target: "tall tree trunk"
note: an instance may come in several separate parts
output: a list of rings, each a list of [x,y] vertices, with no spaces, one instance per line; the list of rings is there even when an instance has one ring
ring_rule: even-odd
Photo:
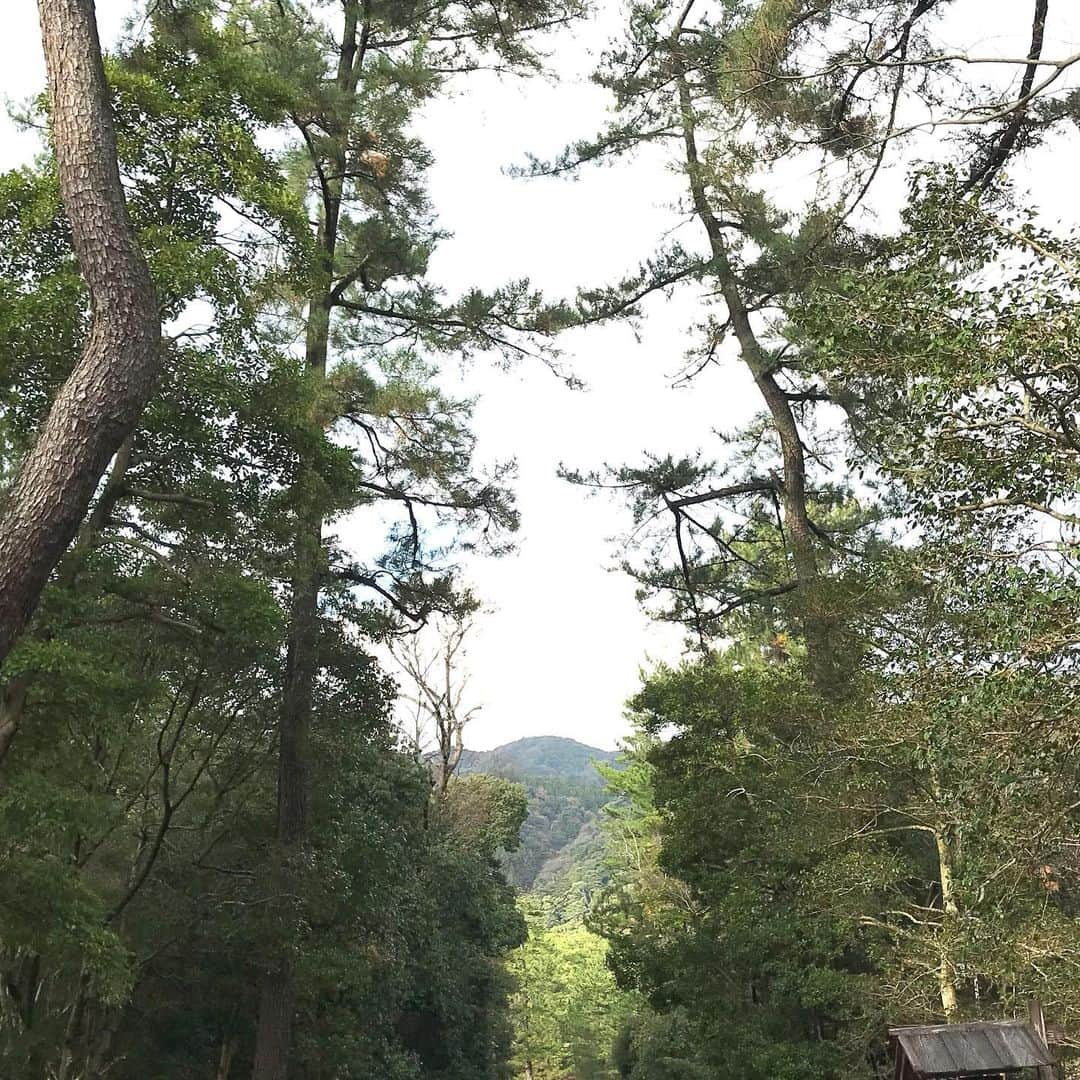
[[[939,880],[944,918],[941,933],[940,960],[938,971],[940,996],[943,1014],[947,1022],[954,1020],[958,1010],[956,987],[956,971],[953,959],[950,937],[959,910],[955,893],[953,857],[952,846],[943,828],[938,827],[934,833],[938,858]]]
[[[790,402],[780,386],[753,327],[748,309],[733,269],[723,228],[708,198],[696,138],[696,124],[690,92],[684,75],[677,77],[687,172],[694,211],[706,231],[721,294],[725,301],[742,360],[750,372],[764,402],[780,444],[783,472],[781,494],[786,541],[800,594],[805,598],[804,626],[812,673],[819,686],[831,685],[835,671],[831,626],[813,592],[819,576],[817,551],[807,510],[806,463],[801,434]]]
[[[85,1041],[86,1033],[89,978],[84,961],[77,984],[75,998],[71,1005],[62,1045],[59,1063],[55,1071],[55,1080],[70,1080],[77,1075],[76,1069]]]
[[[321,477],[310,462],[302,463],[293,493],[296,517],[292,595],[284,690],[279,722],[278,853],[279,886],[289,879],[289,863],[307,841],[309,828],[308,805],[309,776],[308,743],[318,659],[318,610],[321,579],[324,573],[323,528],[325,499]],[[305,363],[313,405],[312,422],[317,422],[320,392],[327,373],[335,264],[349,135],[362,55],[358,55],[359,5],[355,0],[344,0],[345,19],[337,69],[340,114],[327,124],[334,137],[330,162],[311,162],[322,179],[318,245],[319,260],[314,272],[307,319]],[[292,967],[283,955],[262,976],[252,1080],[288,1080],[295,993]]]
[[[252,1080],[285,1080],[288,1074],[294,1006],[292,972],[288,960],[282,960],[275,969],[264,973],[260,984],[259,1010]]]
[[[4,504],[0,518],[0,659],[1,663],[35,609],[52,570],[75,535],[105,469],[135,425],[158,382],[162,360],[160,318],[155,291],[126,210],[116,154],[116,145],[93,0],[39,0],[39,12],[49,85],[52,130],[62,196],[72,230],[73,246],[91,298],[91,329],[83,353],[60,390]]]
[[[942,925],[940,931],[940,940],[938,974],[939,992],[944,1018],[951,1022],[957,1014],[956,972],[951,937],[960,913],[955,884],[956,865],[956,855],[946,821],[939,820],[934,825],[933,832],[938,863],[938,881],[941,893]],[[930,790],[940,811],[949,804],[943,790],[938,769],[932,763],[929,770]]]
[[[941,959],[937,968],[937,983],[941,995],[942,1009],[946,1022],[955,1020],[958,1008],[956,994],[956,965],[953,959],[953,945],[950,938],[961,910],[957,904],[953,847],[943,827],[939,826],[934,831],[934,842],[937,849],[937,881],[941,887],[942,897]]]
[[[309,737],[315,680],[318,666],[319,596],[324,561],[322,544],[323,516],[320,476],[307,464],[301,470],[293,493],[297,517],[288,643],[282,701],[278,727],[277,850],[275,854],[275,889],[279,895],[297,891],[289,885],[296,857],[308,839]],[[261,983],[252,1080],[287,1080],[295,993],[292,966],[282,955],[263,973]],[[309,307],[306,360],[312,395],[317,400],[328,362],[330,295],[329,269]],[[320,238],[324,264],[332,268],[337,222],[336,205],[331,215],[324,210]]]
[[[277,849],[274,868],[275,890],[280,894],[293,891],[288,885],[294,870],[294,860],[308,837],[308,739],[317,656],[319,578],[321,565],[321,516],[302,523],[295,544],[296,559],[283,699],[279,722],[279,756],[277,810]],[[292,965],[283,955],[262,974],[252,1080],[285,1080],[288,1075],[295,994]]]

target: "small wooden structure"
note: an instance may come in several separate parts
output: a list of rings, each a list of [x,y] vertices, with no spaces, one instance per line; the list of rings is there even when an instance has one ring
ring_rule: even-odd
[[[1052,1080],[1057,1075],[1056,1062],[1047,1045],[1041,1024],[1033,1014],[1032,1021],[986,1021],[893,1028],[889,1032],[895,1063],[895,1080],[1019,1080],[1024,1077]]]

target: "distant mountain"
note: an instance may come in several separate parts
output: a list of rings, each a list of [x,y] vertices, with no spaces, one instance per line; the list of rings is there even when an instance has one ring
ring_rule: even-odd
[[[568,738],[552,736],[522,738],[489,751],[465,751],[459,769],[462,773],[481,772],[511,779],[553,777],[565,780],[579,780],[592,786],[601,787],[603,783],[593,764],[598,761],[607,764],[616,761],[617,752],[598,749]]]
[[[594,763],[615,764],[618,754],[587,746],[572,739],[545,736],[524,738],[489,751],[465,751],[459,769],[461,773],[485,773],[520,782],[529,794],[529,815],[523,827],[521,847],[504,858],[503,866],[510,881],[524,891],[534,890],[552,900],[559,920],[577,918],[599,881],[600,861],[599,813],[610,799]]]

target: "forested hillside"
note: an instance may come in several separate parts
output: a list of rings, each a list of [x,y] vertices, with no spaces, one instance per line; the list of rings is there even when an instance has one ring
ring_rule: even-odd
[[[2,1080],[860,1080],[1080,1078],[1080,222],[1073,188],[1080,154],[1080,8],[1063,0],[625,0],[429,0],[42,0],[6,6],[0,82],[12,107],[0,136],[0,1072]],[[586,740],[535,736],[470,753],[471,733],[536,731],[539,716]]]
[[[521,830],[520,847],[504,856],[503,865],[509,881],[521,890],[560,899],[556,910],[561,912],[568,902],[578,906],[583,895],[593,892],[600,883],[598,818],[602,808],[610,799],[596,765],[614,762],[617,754],[589,747],[573,740],[554,737],[525,738],[486,752],[465,751],[459,767],[461,774],[482,773],[514,781],[524,787],[528,800],[528,815]]]
[[[460,773],[498,777],[520,784],[527,795],[528,814],[522,827],[520,848],[501,857],[505,874],[520,890],[519,907],[528,925],[528,939],[509,957],[509,969],[517,984],[510,1004],[514,1029],[513,1062],[520,1071],[539,1080],[570,1075],[579,1080],[604,1080],[611,1075],[610,1052],[617,1034],[641,1004],[637,996],[619,989],[607,962],[608,944],[586,925],[590,911],[610,880],[609,840],[604,822],[618,796],[607,788],[607,778],[621,771],[620,755],[557,737],[525,738],[486,752],[463,752]]]

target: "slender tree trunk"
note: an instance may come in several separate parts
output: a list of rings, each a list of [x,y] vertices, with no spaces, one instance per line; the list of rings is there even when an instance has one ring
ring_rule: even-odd
[[[260,988],[259,1011],[255,1054],[252,1077],[256,1080],[285,1080],[288,1074],[294,1006],[291,969],[287,960],[282,960],[275,970],[263,974]]]
[[[24,956],[20,965],[18,979],[20,991],[20,1017],[24,1030],[30,1030],[34,1024],[36,1006],[40,983],[41,967],[41,957],[36,953],[31,953]]]
[[[89,978],[84,964],[79,976],[75,999],[72,1003],[64,1038],[59,1064],[55,1073],[56,1080],[71,1080],[74,1075],[81,1049],[84,1044],[86,1031]]]
[[[959,915],[959,907],[955,884],[956,852],[948,831],[947,818],[943,812],[948,803],[936,765],[931,763],[929,769],[929,786],[939,812],[945,820],[940,819],[934,823],[933,832],[938,864],[938,879],[941,895],[942,924],[940,930],[938,977],[940,998],[945,1019],[950,1022],[955,1018],[958,1008],[956,989],[956,973],[951,940],[951,936]]]
[[[9,1001],[19,1026],[23,1032],[29,1032],[34,1025],[36,1004],[40,982],[40,955],[33,952],[0,950],[0,1018],[8,1022]]]
[[[318,665],[318,606],[324,559],[322,543],[323,517],[320,476],[308,466],[303,466],[293,493],[296,503],[297,525],[294,543],[294,568],[284,686],[280,716],[277,803],[277,850],[275,856],[275,889],[280,894],[296,891],[289,886],[295,860],[308,838],[309,753],[308,746],[315,681]],[[293,972],[290,963],[282,956],[262,976],[252,1080],[287,1080],[294,1002]],[[325,377],[328,358],[330,298],[328,279],[310,303],[307,333],[307,369],[315,399]],[[336,212],[333,216],[334,232],[329,232],[330,215],[324,214],[324,224],[320,231],[324,261],[331,267],[336,236]]]
[[[117,161],[115,136],[92,0],[39,0],[39,12],[49,85],[52,130],[62,196],[72,230],[73,246],[91,298],[91,329],[83,353],[60,390],[5,500],[0,517],[0,662],[5,658],[35,609],[50,574],[76,533],[102,475],[132,429],[157,385],[162,361],[160,319],[155,291],[126,210]]]
[[[694,209],[708,236],[715,271],[744,364],[748,368],[763,399],[780,443],[783,471],[781,494],[786,540],[800,594],[810,597],[805,606],[804,626],[814,679],[821,686],[832,684],[835,666],[830,620],[821,612],[813,592],[819,576],[817,550],[807,509],[805,454],[801,435],[791,404],[781,387],[754,330],[747,307],[731,264],[723,228],[708,199],[696,139],[696,127],[692,99],[684,76],[678,76],[678,86],[688,178]]]
[[[939,827],[934,833],[939,867],[939,881],[942,899],[943,921],[939,970],[939,985],[942,1008],[946,1021],[954,1020],[958,1010],[956,987],[956,973],[950,940],[952,925],[959,913],[955,890],[952,846],[943,829]]]
[[[283,700],[279,723],[278,822],[278,850],[275,855],[275,889],[279,894],[291,890],[288,884],[294,871],[293,862],[306,840],[308,829],[308,738],[317,655],[319,577],[321,560],[321,518],[307,522],[305,531],[298,533],[296,545],[296,576],[294,580]],[[288,959],[282,956],[262,975],[252,1080],[284,1080],[288,1075],[294,1005],[293,971]]]
[[[307,841],[309,828],[308,805],[309,777],[308,742],[318,661],[318,613],[320,586],[324,571],[323,528],[325,502],[322,479],[310,462],[302,463],[293,494],[297,517],[294,544],[294,567],[284,691],[279,722],[278,845],[279,885],[289,879],[289,862]],[[321,188],[320,224],[317,245],[319,254],[308,308],[305,363],[313,405],[312,423],[316,422],[321,388],[327,374],[331,316],[334,305],[333,283],[349,134],[362,55],[358,55],[359,4],[346,0],[344,30],[338,59],[337,82],[341,91],[340,114],[330,126],[336,137],[330,162],[312,162],[326,179]],[[281,956],[262,976],[252,1080],[288,1080],[295,993],[293,973],[288,960]]]
[[[86,1077],[106,1077],[111,1071],[111,1066],[116,1062],[112,1057],[114,1044],[122,1018],[122,1010],[117,1007],[98,1006],[95,1010],[94,1020],[96,1021],[88,1048],[84,1073]]]

